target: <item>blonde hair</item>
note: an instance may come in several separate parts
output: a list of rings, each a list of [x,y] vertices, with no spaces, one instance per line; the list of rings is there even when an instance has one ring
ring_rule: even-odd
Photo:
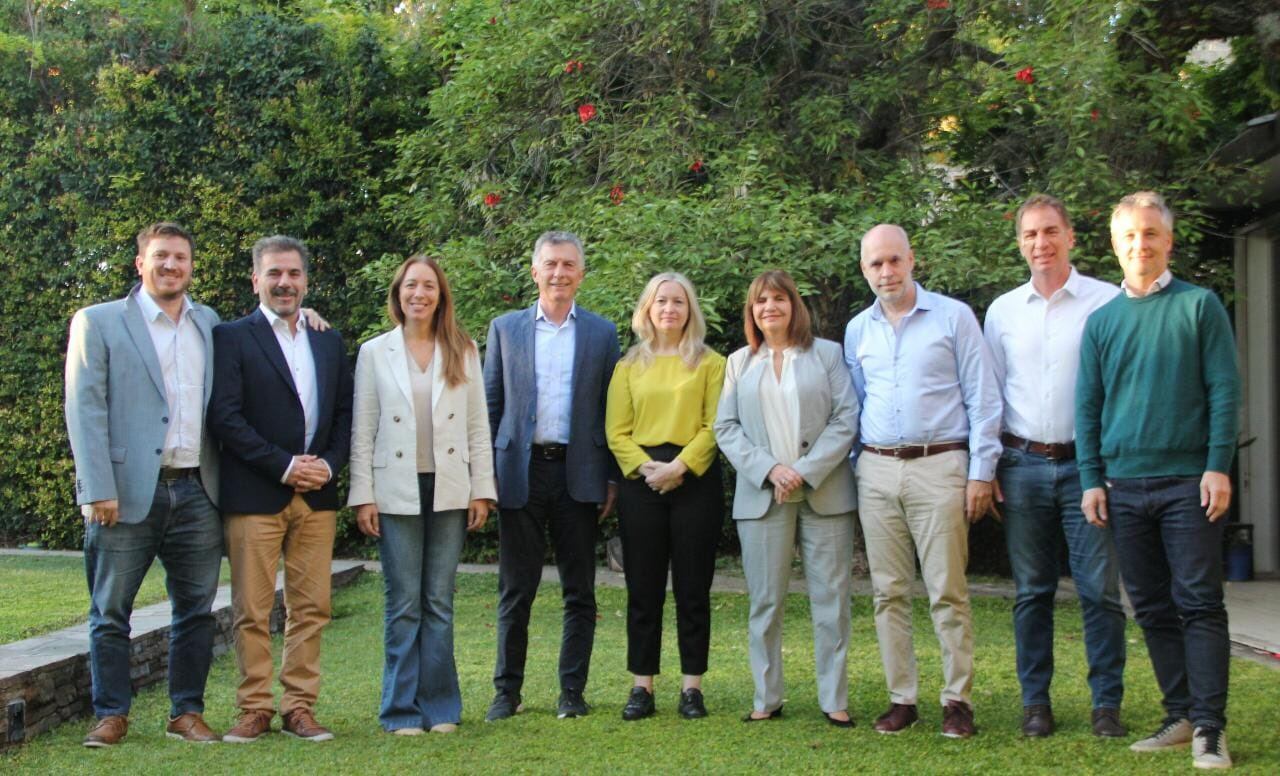
[[[677,351],[688,368],[693,369],[697,367],[707,349],[705,343],[706,325],[693,284],[682,274],[675,272],[663,272],[652,277],[640,295],[630,326],[638,339],[621,360],[638,365],[642,370],[652,364],[655,355],[653,348],[657,333],[650,318],[650,311],[661,285],[666,282],[674,282],[683,288],[688,300],[689,314]]]
[[[1140,191],[1124,196],[1113,209],[1110,222],[1112,231],[1114,232],[1116,223],[1124,212],[1141,208],[1151,208],[1157,210],[1166,229],[1172,232],[1174,220],[1173,214],[1161,195],[1152,191]]]

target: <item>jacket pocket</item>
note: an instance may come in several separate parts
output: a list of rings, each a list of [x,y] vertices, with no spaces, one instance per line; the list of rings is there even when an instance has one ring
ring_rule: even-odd
[[[372,467],[375,468],[385,468],[387,465],[387,454],[385,450],[375,451],[373,456]]]
[[[113,446],[109,448],[110,459],[112,463],[125,463],[127,455],[127,448],[122,446],[118,447]]]
[[[494,447],[498,449],[504,450],[508,449],[510,442],[509,436],[505,434],[498,434],[494,442]]]

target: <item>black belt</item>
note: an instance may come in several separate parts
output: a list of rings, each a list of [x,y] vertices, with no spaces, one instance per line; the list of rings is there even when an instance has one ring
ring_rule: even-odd
[[[1006,432],[1001,434],[1001,441],[1004,446],[1044,457],[1049,460],[1073,460],[1076,455],[1075,443],[1041,443],[1025,439],[1010,433]]]
[[[933,444],[892,447],[879,447],[863,444],[862,449],[879,455],[906,460],[929,456],[946,452],[962,450],[968,450],[968,443],[959,441]]]
[[[532,444],[531,451],[532,456],[538,459],[546,461],[561,461],[565,460],[567,451],[567,445],[561,444],[548,444],[544,445]]]
[[[159,475],[159,480],[167,482],[197,476],[199,472],[199,467],[175,468],[162,466]]]

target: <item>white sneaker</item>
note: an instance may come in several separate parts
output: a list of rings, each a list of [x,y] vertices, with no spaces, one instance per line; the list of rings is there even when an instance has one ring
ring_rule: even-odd
[[[404,728],[399,728],[392,731],[393,734],[399,736],[418,736],[423,734],[424,730],[420,727],[402,727]]]
[[[1227,746],[1225,731],[1219,728],[1201,727],[1195,729],[1192,742],[1193,766],[1200,769],[1228,769],[1232,767],[1232,763]]]
[[[1187,746],[1191,742],[1193,735],[1192,727],[1189,721],[1185,718],[1172,721],[1167,721],[1150,736],[1135,742],[1129,746],[1131,751],[1140,752],[1148,752],[1159,751]]]

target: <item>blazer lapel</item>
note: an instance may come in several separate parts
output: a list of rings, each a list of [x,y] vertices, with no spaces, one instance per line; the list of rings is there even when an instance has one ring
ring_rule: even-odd
[[[204,399],[204,405],[207,409],[209,399],[211,395],[214,369],[212,326],[202,313],[203,308],[198,308],[192,317],[202,337],[205,348]]]
[[[408,362],[402,327],[397,326],[388,336],[384,353],[386,360],[386,365],[409,406],[413,406],[413,401]]]
[[[432,369],[431,375],[432,381],[432,409],[434,418],[434,411],[445,389],[444,373],[443,364],[444,359],[441,353],[439,340],[437,340],[435,345],[433,358],[431,363]]]
[[[269,361],[296,397],[298,397],[297,389],[292,377],[291,373],[275,334],[265,316],[258,308],[252,315],[250,330]],[[319,362],[313,346],[313,359]]]
[[[126,299],[123,317],[126,330],[132,339],[147,372],[162,398],[167,398],[162,370],[159,362],[154,343],[151,338],[147,323],[144,319],[142,310],[135,297],[136,293],[145,293],[138,285]],[[206,400],[209,386],[206,384]]]
[[[804,398],[800,403],[800,431],[802,439],[815,439],[827,425],[830,419],[831,399],[829,385],[823,365],[813,346],[807,351],[802,353],[793,361],[794,375],[797,392]]]

